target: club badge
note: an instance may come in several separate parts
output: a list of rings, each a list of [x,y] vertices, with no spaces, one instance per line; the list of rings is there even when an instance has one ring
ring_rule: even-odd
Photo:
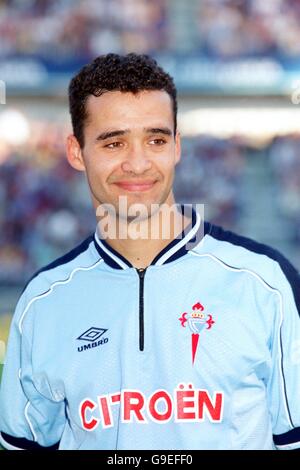
[[[203,305],[199,302],[193,305],[191,312],[184,312],[179,319],[181,326],[185,328],[187,323],[192,333],[191,339],[192,341],[192,362],[194,365],[194,362],[198,346],[199,338],[200,334],[205,330],[210,330],[215,322],[211,314],[206,313]]]

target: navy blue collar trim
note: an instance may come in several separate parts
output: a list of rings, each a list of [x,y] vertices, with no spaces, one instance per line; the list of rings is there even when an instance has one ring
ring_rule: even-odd
[[[110,246],[104,239],[99,239],[95,233],[94,238],[95,246],[98,252],[103,259],[107,264],[113,268],[118,269],[125,269],[128,267],[133,267],[131,263],[124,257]]]
[[[196,245],[200,242],[203,236],[211,230],[209,223],[202,221],[199,214],[191,207],[191,214],[190,212],[191,222],[180,235],[169,243],[153,260],[150,265],[162,265],[173,261],[183,256]],[[100,239],[95,232],[94,239],[95,246],[102,259],[111,267],[117,269],[126,269],[129,267],[133,268],[134,266],[124,257],[110,246],[104,239]],[[185,208],[185,215],[187,215]],[[183,205],[181,209],[183,210]]]

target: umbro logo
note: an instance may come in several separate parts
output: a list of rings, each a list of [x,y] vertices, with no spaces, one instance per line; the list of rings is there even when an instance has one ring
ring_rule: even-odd
[[[91,327],[77,338],[77,340],[81,340],[87,342],[87,344],[82,345],[77,348],[79,353],[80,352],[85,351],[102,345],[107,343],[108,342],[108,338],[107,337],[103,338],[100,338],[109,330],[102,328]]]

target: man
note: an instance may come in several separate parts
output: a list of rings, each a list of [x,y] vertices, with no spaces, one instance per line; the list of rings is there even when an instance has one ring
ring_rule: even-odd
[[[172,210],[175,203],[172,187],[175,166],[180,159],[180,139],[176,126],[176,92],[172,79],[150,57],[131,54],[124,56],[110,54],[98,58],[82,69],[70,83],[69,96],[74,135],[68,137],[67,154],[70,164],[79,171],[85,171],[99,223],[96,233],[68,254],[40,271],[27,286],[18,304],[12,324],[1,390],[0,420],[1,442],[6,448],[119,449],[292,449],[300,446],[300,362],[299,277],[296,271],[281,255],[270,248],[203,222],[197,212],[188,215],[184,209]]]

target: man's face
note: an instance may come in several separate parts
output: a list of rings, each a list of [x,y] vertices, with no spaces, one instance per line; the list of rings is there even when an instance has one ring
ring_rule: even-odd
[[[99,97],[90,96],[86,103],[88,116],[84,129],[85,146],[81,150],[74,136],[69,138],[68,155],[71,165],[80,170],[86,171],[94,205],[96,209],[99,204],[113,204],[118,215],[119,196],[126,196],[128,207],[136,203],[145,205],[150,215],[150,204],[173,203],[172,185],[174,174],[174,168],[180,157],[180,147],[179,134],[174,140],[174,123],[171,97],[164,91],[143,91],[137,94],[126,92],[115,91],[105,93]]]

